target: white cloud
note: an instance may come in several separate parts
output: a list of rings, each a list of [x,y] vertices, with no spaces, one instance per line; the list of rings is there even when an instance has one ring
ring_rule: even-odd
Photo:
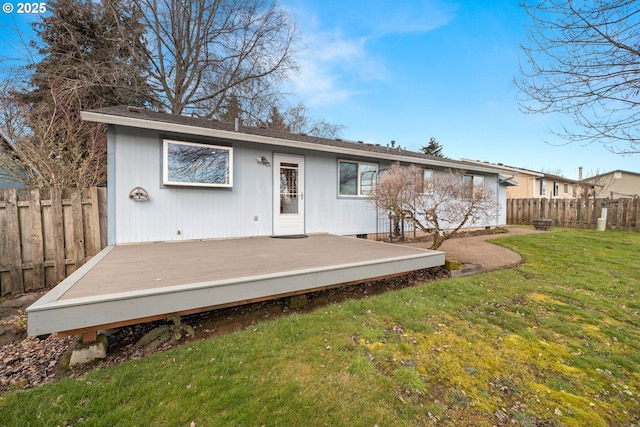
[[[303,49],[299,55],[300,73],[293,78],[293,90],[308,106],[320,106],[335,105],[343,103],[356,94],[372,90],[368,86],[371,82],[382,81],[388,76],[388,70],[382,53],[372,51],[369,42],[373,39],[383,38],[390,35],[427,32],[444,25],[452,19],[452,13],[438,8],[431,3],[420,0],[408,2],[363,2],[353,1],[327,5],[323,3],[297,4],[291,11],[300,27],[303,38]],[[309,10],[314,7],[323,9]]]

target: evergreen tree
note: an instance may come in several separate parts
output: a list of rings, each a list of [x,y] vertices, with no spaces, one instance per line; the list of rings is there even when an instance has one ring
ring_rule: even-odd
[[[53,0],[47,5],[51,13],[34,24],[34,29],[41,43],[33,43],[42,59],[31,67],[33,71],[30,82],[31,89],[27,94],[27,100],[34,102],[46,101],[53,86],[61,84],[61,90],[70,98],[74,98],[80,109],[86,108],[85,104],[92,106],[132,105],[143,106],[151,99],[151,89],[147,83],[143,63],[129,55],[130,49],[145,50],[143,42],[144,31],[139,10],[130,0],[105,0],[96,4],[91,0]]]
[[[219,115],[219,119],[224,122],[234,123],[236,118],[242,119],[244,115],[242,107],[239,99],[233,92],[227,96],[225,101],[221,108],[221,112]]]
[[[31,44],[42,59],[30,67],[32,72],[28,89],[17,95],[16,100],[21,106],[31,133],[16,141],[18,159],[23,170],[34,171],[29,184],[39,186],[74,186],[81,187],[104,184],[106,177],[106,126],[82,121],[80,111],[121,104],[144,106],[151,98],[151,91],[143,73],[143,64],[129,55],[131,46],[145,50],[142,40],[144,32],[139,11],[131,0],[105,0],[99,3],[88,0],[53,0],[47,5],[50,12],[33,25],[40,42]]]
[[[443,152],[443,148],[437,140],[433,137],[431,137],[428,144],[425,146],[421,147],[421,151],[425,154],[437,157],[444,157]]]
[[[284,115],[283,117],[278,108],[279,107],[273,106],[269,112],[269,116],[267,120],[267,125],[270,129],[278,131],[286,132],[290,132],[290,126],[286,124]]]

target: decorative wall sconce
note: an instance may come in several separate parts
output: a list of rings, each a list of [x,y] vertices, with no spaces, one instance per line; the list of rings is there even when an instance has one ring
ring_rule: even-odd
[[[267,166],[271,165],[270,164],[269,160],[264,156],[258,156],[257,158],[257,162],[260,164]]]
[[[148,201],[149,199],[149,195],[147,191],[143,188],[141,187],[136,187],[130,191],[129,196],[130,199],[137,202]]]

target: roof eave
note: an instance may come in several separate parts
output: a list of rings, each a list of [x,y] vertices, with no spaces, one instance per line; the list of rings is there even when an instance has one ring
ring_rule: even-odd
[[[452,162],[406,156],[390,153],[384,153],[372,151],[360,150],[354,148],[338,147],[299,141],[276,138],[239,132],[221,130],[181,124],[170,123],[142,118],[134,118],[91,111],[81,111],[81,118],[86,121],[175,133],[180,133],[208,137],[212,137],[292,148],[296,148],[347,155],[434,166],[439,166],[444,168],[465,169],[494,174],[500,174],[499,169],[469,165],[463,165]]]

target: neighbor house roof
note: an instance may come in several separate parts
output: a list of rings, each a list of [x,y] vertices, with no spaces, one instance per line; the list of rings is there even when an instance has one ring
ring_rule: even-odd
[[[561,176],[538,171],[506,165],[500,163],[496,164],[482,161],[465,159],[464,158],[459,161],[464,164],[475,165],[484,165],[499,169],[501,173],[507,172],[514,175],[523,174],[531,175],[535,177],[575,184],[580,184],[580,181],[575,180]]]
[[[587,181],[599,178],[604,176],[613,174],[617,172],[618,172],[631,175],[640,176],[640,173],[628,171],[617,169],[618,170],[614,170],[607,172],[606,172],[593,176],[584,178],[585,181]]]
[[[433,156],[392,147],[387,147],[374,144],[336,139],[329,139],[300,134],[287,133],[261,127],[247,126],[207,119],[168,114],[135,107],[117,106],[81,112],[82,119],[88,121],[168,132],[220,138],[232,141],[243,141],[328,152],[388,160],[475,171],[496,174],[501,171],[493,167],[481,165],[471,165],[450,159]]]

